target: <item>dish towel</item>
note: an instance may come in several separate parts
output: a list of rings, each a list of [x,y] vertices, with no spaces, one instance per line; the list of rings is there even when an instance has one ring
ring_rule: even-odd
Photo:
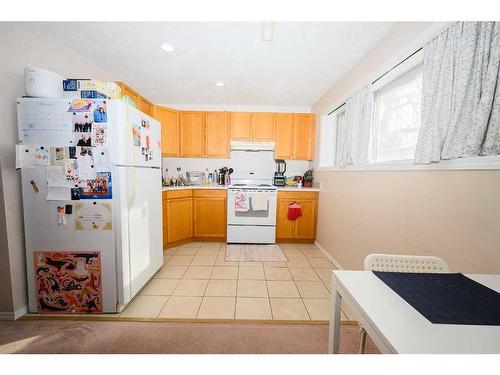
[[[252,209],[255,211],[264,211],[268,209],[269,196],[268,193],[264,192],[260,192],[258,193],[252,193]]]
[[[299,203],[293,202],[295,203],[290,204],[289,203],[287,216],[288,220],[295,221],[298,217],[302,216],[301,206]]]
[[[249,198],[247,192],[241,191],[235,195],[235,211],[238,212],[245,212],[249,211]]]

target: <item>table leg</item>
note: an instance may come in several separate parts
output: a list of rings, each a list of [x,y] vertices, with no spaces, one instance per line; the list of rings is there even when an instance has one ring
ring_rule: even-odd
[[[340,321],[341,319],[341,296],[337,291],[333,275],[332,274],[331,291],[331,307],[329,329],[329,338],[328,353],[333,354],[338,354],[339,352]]]

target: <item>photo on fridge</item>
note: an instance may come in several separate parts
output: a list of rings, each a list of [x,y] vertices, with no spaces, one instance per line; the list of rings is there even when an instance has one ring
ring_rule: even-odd
[[[76,133],[88,133],[92,131],[93,120],[88,112],[84,112],[80,113],[73,113],[72,120],[73,128],[73,132]]]
[[[82,199],[112,199],[112,187],[111,172],[98,172],[96,178],[92,180],[86,180],[81,183],[79,198]]]
[[[93,113],[93,118],[95,123],[103,123],[107,122],[106,101],[102,101],[100,102],[96,102],[99,104],[96,104]]]

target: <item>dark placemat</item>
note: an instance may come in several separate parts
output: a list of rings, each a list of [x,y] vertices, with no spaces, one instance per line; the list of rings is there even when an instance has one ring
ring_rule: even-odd
[[[443,324],[484,325],[500,325],[500,293],[493,290],[459,273],[440,274],[436,273],[406,273],[373,271],[373,273],[409,304],[432,323]]]

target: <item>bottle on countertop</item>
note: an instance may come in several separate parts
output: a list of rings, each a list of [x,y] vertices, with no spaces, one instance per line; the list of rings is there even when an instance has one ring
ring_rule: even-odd
[[[205,187],[206,186],[209,184],[208,179],[208,168],[206,168],[206,169],[203,173],[202,179],[202,183]]]
[[[165,171],[163,177],[162,175],[163,182],[162,180],[163,184],[167,185],[169,184],[171,179],[170,178],[169,174],[168,173],[168,168],[165,168]]]

